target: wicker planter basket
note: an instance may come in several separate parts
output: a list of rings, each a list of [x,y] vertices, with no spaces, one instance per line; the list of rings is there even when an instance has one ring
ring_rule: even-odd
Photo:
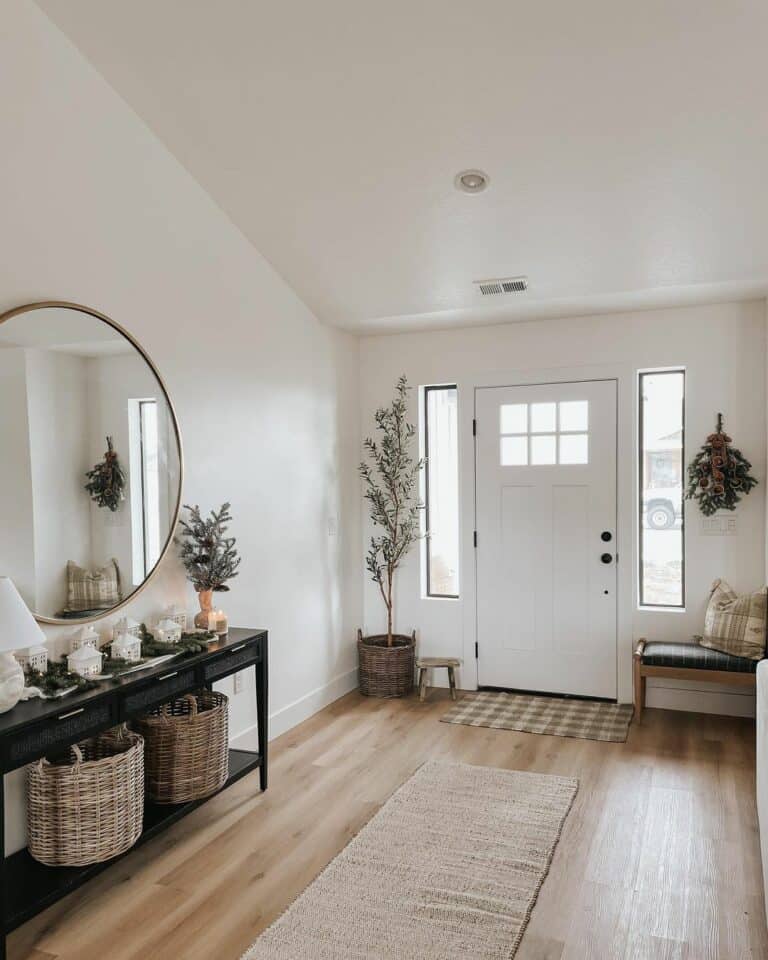
[[[229,758],[228,745],[228,700],[225,695],[212,691],[202,691],[196,695],[190,694],[160,706],[134,723],[135,728],[145,739],[145,761],[147,794],[149,799],[159,804],[177,804],[207,797],[221,788],[227,780]]]
[[[52,762],[42,759],[27,767],[28,798],[27,821],[29,853],[37,860],[50,866],[81,866],[105,861],[126,851],[134,844],[142,832],[144,807],[144,743],[142,737],[121,727],[72,747],[70,762]]]
[[[363,695],[382,698],[401,697],[410,693],[413,687],[415,660],[415,630],[411,637],[397,634],[393,635],[393,645],[389,648],[386,635],[374,635],[364,638],[358,629],[359,685],[360,691]]]

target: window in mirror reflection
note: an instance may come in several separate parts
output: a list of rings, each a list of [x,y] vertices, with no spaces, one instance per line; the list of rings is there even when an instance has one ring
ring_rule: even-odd
[[[131,481],[131,515],[133,519],[133,574],[134,584],[142,583],[158,561],[161,550],[160,511],[159,453],[157,401],[153,399],[137,399],[129,401],[129,424],[131,459],[130,467]]]

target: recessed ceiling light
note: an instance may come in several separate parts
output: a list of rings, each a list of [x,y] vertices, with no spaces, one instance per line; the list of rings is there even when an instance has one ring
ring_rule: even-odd
[[[484,191],[488,185],[489,181],[488,177],[483,171],[476,169],[468,169],[460,172],[455,176],[454,183],[457,189],[466,193],[474,194]]]

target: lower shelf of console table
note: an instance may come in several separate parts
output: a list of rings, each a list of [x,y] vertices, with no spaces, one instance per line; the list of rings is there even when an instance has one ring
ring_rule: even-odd
[[[123,854],[104,862],[81,867],[52,867],[44,865],[33,859],[25,848],[7,857],[5,876],[6,887],[4,927],[7,934],[111,866],[131,854],[135,849],[154,837],[212,798],[208,797],[197,801],[171,806],[148,803],[145,808],[143,832],[134,846]],[[261,766],[262,759],[260,754],[242,750],[230,750],[229,763],[229,777],[222,790]]]
[[[268,632],[238,627],[194,657],[101,684],[98,689],[58,701],[29,701],[0,716],[0,772],[5,774],[52,752],[58,754],[72,744],[121,722],[128,722],[145,711],[171,698],[212,684],[243,669],[254,668],[258,741],[259,752],[236,749],[229,750],[229,777],[222,790],[258,769],[260,790],[266,790],[268,781]],[[82,867],[48,867],[34,860],[26,849],[4,856],[4,833],[0,831],[0,960],[6,959],[5,941],[7,934],[89,881],[212,798],[172,806],[146,803],[143,831],[134,847],[111,860]],[[4,819],[4,790],[0,790],[0,819]]]

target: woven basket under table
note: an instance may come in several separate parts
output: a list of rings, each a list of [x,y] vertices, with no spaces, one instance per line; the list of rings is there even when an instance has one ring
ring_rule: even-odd
[[[362,632],[358,629],[359,688],[362,695],[385,698],[406,696],[412,690],[414,677],[415,657],[415,632],[409,637],[405,635],[393,635],[393,646],[387,646],[387,635],[376,635],[363,638]]]
[[[228,736],[228,698],[219,692],[205,690],[195,694],[189,694],[158,707],[135,722],[134,727],[145,739],[145,762],[147,795],[150,800],[162,804],[177,804],[207,797],[221,788],[228,778],[229,751]]]
[[[144,807],[144,744],[141,736],[120,727],[72,747],[68,761],[50,762],[44,758],[27,767],[28,800],[27,811],[28,848],[31,855],[38,861],[50,866],[81,866],[105,861],[126,851],[136,842],[142,831]]]

